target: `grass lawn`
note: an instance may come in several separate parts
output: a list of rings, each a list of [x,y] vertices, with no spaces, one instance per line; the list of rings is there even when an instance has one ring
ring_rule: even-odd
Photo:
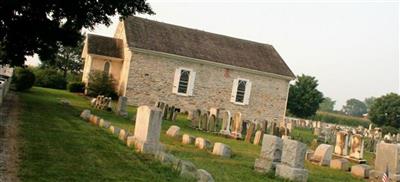
[[[18,94],[22,103],[22,108],[20,130],[20,136],[22,143],[20,152],[21,160],[19,174],[21,181],[186,181],[179,178],[179,175],[168,167],[162,165],[158,162],[155,162],[150,156],[140,155],[127,148],[120,140],[106,133],[101,129],[90,125],[79,118],[81,110],[89,107],[88,101],[79,96],[63,91],[39,88],[34,88],[27,92]],[[62,105],[58,104],[58,98],[65,98],[71,101],[72,107]]]
[[[103,129],[90,125],[79,118],[79,113],[84,109],[89,108],[89,101],[84,97],[64,91],[40,88],[34,88],[29,92],[19,94],[23,105],[21,136],[24,142],[23,147],[20,175],[23,181],[108,181],[112,180],[121,181],[180,181],[176,173],[158,163],[151,160],[149,156],[140,155],[127,148],[123,143]],[[184,115],[179,115],[176,122],[168,121],[163,121],[162,127],[161,142],[166,145],[167,150],[179,158],[191,161],[199,168],[203,168],[212,174],[216,181],[283,181],[282,179],[276,178],[271,174],[264,175],[254,172],[253,167],[255,159],[259,156],[261,147],[240,141],[195,130],[189,127],[189,122]],[[198,150],[192,145],[182,145],[179,140],[167,137],[165,132],[171,124],[181,126],[181,132],[203,137],[213,142],[221,142],[230,146],[234,153],[233,158],[227,159],[211,155],[209,151]],[[306,162],[305,166],[309,171],[309,181],[322,181],[327,182],[332,181],[364,181],[353,177],[348,173],[314,165]],[[93,113],[111,122],[116,126],[129,130],[133,133],[134,126],[130,119],[126,119],[105,111],[90,109]],[[71,107],[58,104],[58,98],[68,99],[71,103]],[[129,117],[135,116],[136,107],[128,107]],[[304,139],[309,140],[309,135]]]

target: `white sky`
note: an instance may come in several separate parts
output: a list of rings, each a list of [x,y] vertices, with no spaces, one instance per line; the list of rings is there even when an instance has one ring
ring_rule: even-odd
[[[399,1],[393,1],[253,1],[213,1],[209,0],[185,1],[148,1],[157,15],[139,15],[139,16],[159,21],[254,41],[273,45],[296,75],[305,74],[315,76],[319,81],[319,89],[324,95],[332,98],[337,101],[335,108],[340,109],[347,99],[354,98],[362,100],[366,97],[379,96],[391,92],[399,93]],[[97,26],[93,33],[109,36],[113,36],[119,18],[114,17],[114,24],[109,27]],[[28,61],[35,63],[38,58]]]

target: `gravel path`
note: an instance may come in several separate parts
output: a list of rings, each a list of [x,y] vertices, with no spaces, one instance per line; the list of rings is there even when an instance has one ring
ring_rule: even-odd
[[[18,149],[17,144],[18,122],[18,116],[20,109],[19,101],[17,96],[14,92],[10,91],[4,101],[2,106],[0,108],[0,182],[12,182],[19,181],[17,176],[18,166]]]

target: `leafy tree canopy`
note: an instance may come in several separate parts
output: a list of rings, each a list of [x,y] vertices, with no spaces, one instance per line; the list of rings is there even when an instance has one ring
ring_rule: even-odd
[[[59,49],[61,45],[74,47],[81,38],[80,30],[83,28],[93,29],[96,24],[101,24],[110,25],[111,21],[110,17],[114,15],[118,14],[123,18],[138,13],[144,13],[153,14],[150,5],[144,0],[121,0],[109,1],[87,0],[62,0],[58,1],[48,0],[37,1],[27,0],[10,1],[4,0],[0,0],[0,64],[22,65],[25,60],[25,56],[32,56],[35,52],[43,59],[50,60]]]
[[[319,110],[323,111],[332,112],[334,110],[334,106],[336,102],[337,101],[335,101],[328,97],[325,97],[322,102],[321,104],[320,102],[319,109]]]
[[[315,114],[319,107],[319,105],[323,100],[323,94],[317,90],[318,82],[315,77],[309,76],[303,74],[303,75],[297,77],[297,79],[294,85],[290,85],[288,101],[287,107],[289,112],[290,113],[298,117],[305,118],[309,117]]]
[[[69,47],[61,46],[57,52],[54,58],[50,59],[51,60],[41,59],[41,63],[42,61],[41,67],[46,68],[53,68],[57,70],[62,72],[63,74],[64,79],[66,79],[68,71],[69,72],[73,74],[77,74],[81,72],[83,64],[82,62],[81,55],[83,45],[83,41],[80,41],[76,47]]]
[[[364,101],[364,102],[368,109],[370,109],[370,108],[373,104],[376,98],[374,97],[367,97],[369,98],[365,98]]]
[[[343,110],[346,114],[354,116],[361,116],[366,113],[367,113],[367,106],[361,101],[353,98],[346,101],[346,105],[343,106]]]
[[[391,126],[396,128],[400,128],[400,95],[393,93],[391,93],[380,97],[376,99],[374,103],[371,107],[368,114],[369,118],[371,121],[379,126]]]

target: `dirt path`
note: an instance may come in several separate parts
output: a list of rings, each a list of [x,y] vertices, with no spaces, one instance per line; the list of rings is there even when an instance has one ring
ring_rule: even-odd
[[[19,119],[18,121],[18,116],[20,109],[19,101],[17,96],[14,92],[10,91],[4,101],[2,106],[0,108],[0,182],[12,182],[19,181],[17,176],[18,168],[18,152],[17,141],[18,125]]]

